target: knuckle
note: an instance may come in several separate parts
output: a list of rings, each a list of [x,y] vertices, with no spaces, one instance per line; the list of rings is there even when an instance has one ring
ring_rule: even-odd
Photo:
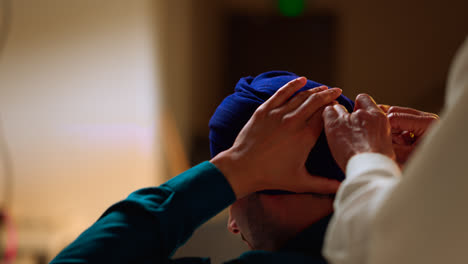
[[[360,119],[373,120],[373,119],[378,120],[384,120],[386,121],[388,117],[387,116],[386,114],[381,111],[368,111],[361,109],[359,109],[355,112],[354,112],[356,116]]]
[[[327,130],[325,131],[334,132],[340,128],[342,124],[341,123],[341,122],[335,119],[336,120],[330,120],[326,122],[324,122],[324,128]]]
[[[328,90],[329,89],[325,89],[324,91],[324,86],[319,86],[317,87],[316,87],[312,89],[309,90],[311,94],[318,93]]]
[[[276,91],[275,96],[275,97],[279,97],[281,98],[287,96],[289,93],[290,88],[291,90],[291,85],[287,84],[286,85],[282,87],[278,90]]]
[[[388,110],[388,112],[389,114],[395,112],[399,111],[397,110],[399,109],[395,106],[391,106]]]
[[[281,111],[279,110],[281,109],[275,109],[268,112],[268,117],[272,119],[277,120],[281,119],[283,115]]]
[[[288,86],[286,86],[280,89],[276,92],[277,96],[282,97],[286,95]]]
[[[392,114],[388,114],[386,117],[390,123],[398,122],[400,119],[398,114],[396,113],[390,113]]]
[[[389,121],[387,117],[384,113],[375,111],[375,112],[370,113],[370,117],[369,119],[370,123],[374,123],[380,125],[378,126],[384,125],[382,126],[386,126]]]
[[[357,95],[356,100],[362,99],[365,98],[369,98],[369,95],[365,93],[361,93]]]
[[[323,117],[326,118],[330,118],[334,116],[335,112],[332,106],[326,106],[323,111],[322,114]]]
[[[255,111],[251,118],[253,120],[264,120],[266,116],[264,113],[256,111],[256,113]]]
[[[288,115],[284,115],[281,119],[281,124],[284,126],[290,126],[292,122],[293,122],[295,118],[293,114],[286,114]]]
[[[309,93],[306,91],[305,91],[298,93],[295,97],[298,99],[296,100],[303,101],[309,96]]]
[[[307,91],[312,94],[315,93],[316,93],[321,91],[320,87],[316,87],[311,89]]]
[[[363,118],[367,116],[368,114],[368,112],[367,112],[362,109],[359,109],[352,114],[354,114],[359,118]]]
[[[254,116],[260,117],[264,117],[266,115],[267,111],[267,110],[264,104],[263,104],[259,106],[254,113]]]
[[[387,115],[381,111],[374,111],[373,114],[374,117],[380,120],[387,120]]]
[[[317,92],[319,93],[314,93],[309,97],[312,99],[309,99],[313,101],[317,101],[321,100],[322,97],[323,99],[323,93]]]

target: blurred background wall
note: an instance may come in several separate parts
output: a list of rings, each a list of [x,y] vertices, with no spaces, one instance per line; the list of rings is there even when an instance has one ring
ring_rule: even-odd
[[[148,1],[81,0],[77,1],[42,0],[10,0],[10,29],[8,38],[0,63],[0,111],[4,138],[9,147],[12,166],[13,184],[2,188],[9,188],[12,195],[8,205],[19,234],[19,249],[17,263],[37,263],[40,259],[46,260],[74,238],[97,219],[108,206],[125,197],[135,189],[160,183],[164,178],[159,151],[159,113],[162,67],[157,55],[158,50],[155,20],[155,3]],[[7,176],[2,174],[0,182]]]
[[[240,77],[275,69],[292,71],[322,83],[343,88],[345,96],[353,98],[362,91],[371,94],[380,103],[409,106],[432,112],[439,112],[443,102],[445,82],[451,58],[468,32],[468,2],[464,0],[430,1],[313,0],[299,1],[298,11],[279,8],[281,0],[66,0],[11,0],[9,34],[0,61],[0,118],[3,128],[0,132],[8,146],[12,165],[13,186],[3,186],[4,172],[0,177],[2,192],[7,188],[12,195],[7,204],[19,232],[20,249],[17,263],[40,263],[47,260],[95,220],[109,205],[123,198],[137,188],[158,184],[197,163],[209,159],[208,122],[217,105],[229,94]],[[188,243],[177,252],[176,256],[212,256],[214,264],[235,257],[245,249],[239,239],[225,230],[227,215],[224,211],[201,228]]]

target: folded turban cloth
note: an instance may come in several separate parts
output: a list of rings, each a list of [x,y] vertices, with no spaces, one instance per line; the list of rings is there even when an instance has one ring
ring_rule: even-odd
[[[209,137],[210,141],[210,148],[212,157],[232,146],[238,134],[253,114],[257,108],[271,96],[280,88],[290,81],[300,76],[296,74],[284,71],[273,71],[260,74],[256,77],[247,77],[240,79],[235,88],[234,93],[225,98],[216,110],[209,123],[210,133]],[[313,175],[317,175],[341,181],[344,180],[344,174],[334,160],[330,152],[324,131],[323,130],[315,145],[309,154],[306,163],[306,167],[309,173]],[[341,94],[336,100],[341,104],[351,113],[354,107],[354,102]],[[308,80],[306,85],[298,92],[321,86],[321,84]]]

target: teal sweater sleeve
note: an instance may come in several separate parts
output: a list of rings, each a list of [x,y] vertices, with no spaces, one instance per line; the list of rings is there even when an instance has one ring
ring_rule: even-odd
[[[221,172],[211,162],[204,162],[173,178],[159,187],[141,189],[130,194],[128,198],[113,205],[96,222],[60,253],[51,263],[55,264],[62,263],[166,263],[178,247],[184,244],[191,235],[195,229],[235,201],[235,196],[231,187]]]

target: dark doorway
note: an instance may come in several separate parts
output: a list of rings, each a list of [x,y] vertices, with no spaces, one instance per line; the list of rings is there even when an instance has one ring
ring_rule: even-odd
[[[223,98],[232,93],[236,84],[241,77],[248,76],[254,76],[266,71],[275,70],[284,70],[293,72],[323,84],[335,85],[336,51],[336,20],[334,16],[328,15],[310,15],[299,17],[284,17],[277,15],[268,16],[264,15],[246,15],[232,14],[224,16],[222,23],[223,33],[223,54],[220,59],[223,75],[222,85],[219,92],[221,98],[213,107],[213,111]],[[190,164],[194,165],[210,157],[208,134],[193,135],[190,156]]]
[[[307,77],[315,81],[332,85],[335,80],[335,34],[335,17],[328,15],[320,15],[297,17],[230,15],[226,23],[226,58],[225,62],[226,94],[230,94],[240,77],[254,75],[271,70],[287,70]]]

